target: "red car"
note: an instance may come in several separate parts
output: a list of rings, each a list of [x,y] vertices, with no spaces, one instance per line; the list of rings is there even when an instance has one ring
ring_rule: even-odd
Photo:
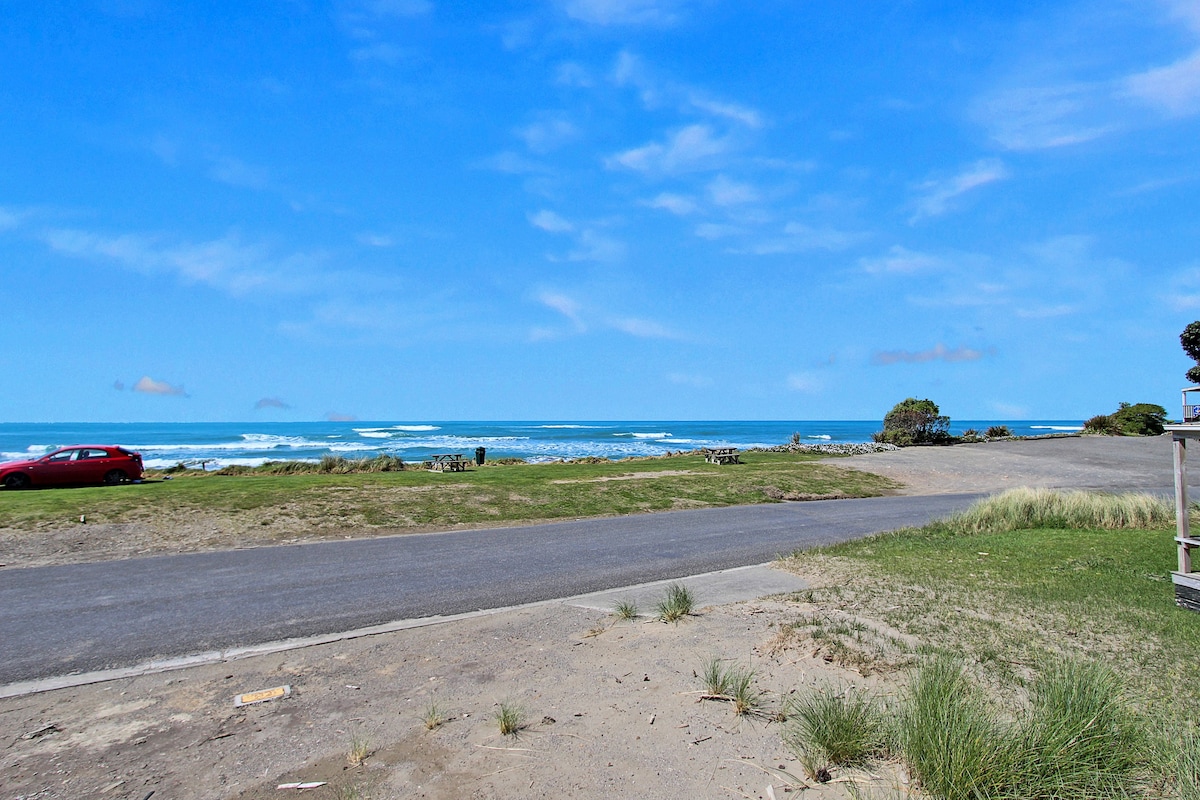
[[[9,489],[21,489],[33,486],[96,484],[114,485],[141,479],[143,470],[141,454],[116,446],[106,445],[77,445],[60,449],[38,459],[11,462],[0,464],[0,484]]]

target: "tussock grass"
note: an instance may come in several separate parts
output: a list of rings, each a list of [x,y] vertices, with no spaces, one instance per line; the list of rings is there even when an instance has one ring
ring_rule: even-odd
[[[784,740],[797,756],[810,779],[826,783],[832,778],[831,767],[859,767],[884,754],[886,738],[883,714],[877,702],[869,696],[857,691],[836,691],[829,686],[792,700],[788,713],[789,723],[784,734]]]
[[[695,597],[691,590],[681,583],[672,583],[667,586],[666,593],[663,599],[659,601],[656,607],[659,619],[664,622],[675,622],[692,613],[695,605]]]
[[[354,735],[351,740],[350,748],[347,754],[347,762],[352,767],[359,767],[375,752],[371,742],[368,738],[358,735]]]
[[[704,663],[700,677],[705,687],[704,699],[726,701],[731,703],[737,716],[745,716],[758,710],[762,704],[762,694],[754,685],[755,673],[753,669],[740,667],[740,665],[727,663],[725,659],[715,656]]]
[[[433,730],[439,727],[447,721],[446,714],[436,701],[431,701],[426,707],[424,712],[421,718],[424,725],[427,730]]]
[[[635,602],[628,600],[621,600],[614,605],[613,613],[618,619],[622,620],[631,621],[637,619],[640,615],[639,609]]]
[[[515,736],[527,726],[524,710],[519,706],[509,701],[502,701],[498,706],[494,715],[501,734]]]
[[[1098,529],[1102,530],[1159,528],[1171,525],[1175,521],[1174,506],[1167,499],[1144,493],[1109,494],[1079,491],[1063,491],[1022,487],[1010,490],[978,502],[961,514],[935,524],[949,533],[993,533],[1038,528],[1065,529]]]
[[[256,467],[232,466],[216,471],[216,475],[289,475],[320,474],[335,475],[366,474],[403,471],[406,465],[401,458],[384,454],[368,458],[353,459],[337,456],[323,456],[318,462],[296,461],[270,461]]]
[[[899,753],[914,780],[931,796],[948,800],[983,798],[1054,798],[1058,800],[1093,800],[1138,796],[1152,767],[1150,741],[1145,730],[1120,700],[1116,676],[1101,666],[1065,661],[1051,665],[1032,683],[1028,707],[1015,723],[1003,719],[977,686],[968,681],[959,663],[942,657],[921,669],[911,688],[907,707],[900,719],[895,739]]]

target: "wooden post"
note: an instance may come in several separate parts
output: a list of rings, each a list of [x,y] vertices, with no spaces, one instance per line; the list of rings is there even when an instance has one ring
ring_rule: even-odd
[[[1177,433],[1173,439],[1175,493],[1176,497],[1177,535],[1181,540],[1190,539],[1190,524],[1187,491],[1186,460],[1186,439]],[[1187,574],[1191,572],[1191,563],[1190,548],[1185,541],[1179,541],[1178,546],[1178,571],[1182,574]]]

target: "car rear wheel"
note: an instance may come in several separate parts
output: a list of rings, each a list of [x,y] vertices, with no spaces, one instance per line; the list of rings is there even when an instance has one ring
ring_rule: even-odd
[[[123,471],[118,469],[109,470],[104,476],[103,481],[105,485],[116,485],[128,482],[129,479],[127,474]]]
[[[4,482],[4,486],[9,489],[23,489],[29,487],[31,482],[28,476],[22,473],[14,473],[5,477]]]

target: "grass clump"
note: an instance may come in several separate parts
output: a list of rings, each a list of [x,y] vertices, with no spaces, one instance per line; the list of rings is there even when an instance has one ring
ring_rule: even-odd
[[[1023,487],[1009,490],[976,503],[966,511],[939,523],[948,533],[975,534],[1043,528],[1060,529],[1097,529],[1104,530],[1160,528],[1174,523],[1174,508],[1167,499],[1144,493],[1107,494],[1079,491],[1061,491]]]
[[[520,706],[508,701],[502,701],[498,706],[495,712],[495,717],[500,733],[507,736],[515,736],[527,726],[524,711]]]
[[[692,614],[695,606],[695,597],[691,590],[681,583],[676,582],[668,585],[663,599],[659,601],[656,607],[659,619],[664,622],[676,622],[686,616]]]
[[[446,714],[436,701],[431,701],[426,707],[424,712],[421,718],[426,730],[433,730],[439,727],[447,721]]]
[[[372,755],[374,751],[371,741],[367,738],[358,735],[354,735],[351,740],[350,748],[347,754],[347,762],[352,767],[357,767],[362,766],[366,759]]]
[[[1003,720],[977,687],[968,681],[959,664],[944,658],[932,662],[918,672],[896,732],[896,746],[913,779],[931,796],[948,800],[983,798],[1054,798],[1058,800],[1086,800],[1137,796],[1150,765],[1149,737],[1119,698],[1119,685],[1111,670],[1077,661],[1057,662],[1042,672],[1029,689],[1029,705],[1014,723]]]
[[[869,696],[849,690],[838,692],[827,686],[793,701],[788,713],[789,725],[785,732],[785,741],[797,756],[810,779],[825,783],[832,779],[831,767],[859,767],[884,754],[886,737],[883,714],[878,704]]]
[[[640,615],[639,609],[635,602],[628,600],[621,600],[614,605],[613,613],[618,619],[622,620],[631,621],[637,619]]]
[[[700,676],[705,685],[705,693],[701,699],[726,701],[732,704],[737,715],[744,716],[758,710],[762,704],[762,696],[754,684],[755,671],[735,664],[727,664],[724,659],[715,656],[705,662]]]

